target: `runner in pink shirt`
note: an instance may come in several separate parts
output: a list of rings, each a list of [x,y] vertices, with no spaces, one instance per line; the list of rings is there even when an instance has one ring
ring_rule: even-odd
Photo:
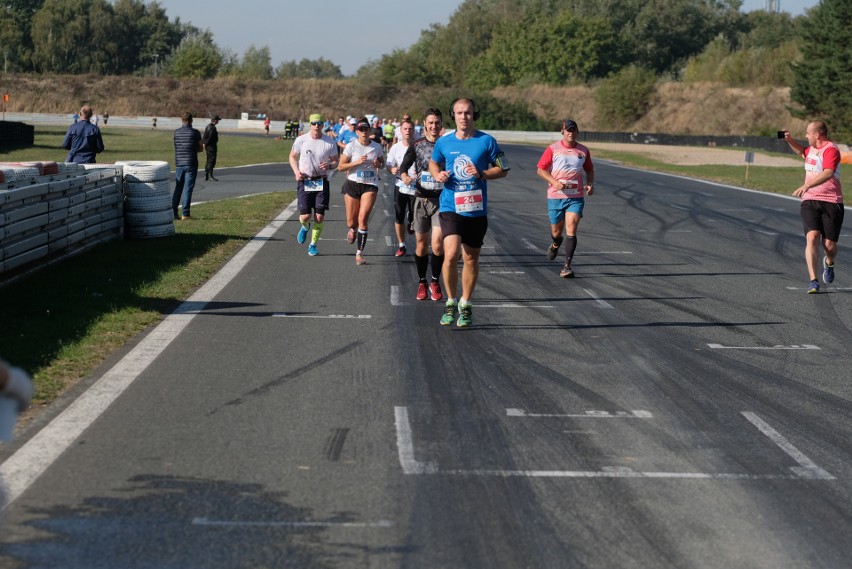
[[[563,138],[547,147],[537,165],[537,175],[548,182],[548,213],[550,217],[552,242],[547,251],[548,258],[554,261],[564,240],[566,245],[564,265],[559,275],[564,278],[572,278],[574,274],[571,264],[577,243],[577,230],[584,208],[584,195],[592,195],[595,176],[593,163],[588,148],[576,141],[579,131],[577,123],[572,120],[563,120],[559,126]]]
[[[839,170],[841,156],[838,146],[830,141],[826,124],[821,121],[814,121],[808,124],[805,135],[810,146],[804,147],[792,138],[789,131],[783,131],[785,140],[792,149],[805,159],[805,183],[794,191],[793,195],[801,198],[801,212],[806,238],[805,256],[810,279],[807,293],[812,294],[818,293],[820,288],[817,278],[820,238],[823,246],[823,281],[827,284],[832,283],[835,277],[834,260],[837,254],[839,238],[844,216],[843,198]]]

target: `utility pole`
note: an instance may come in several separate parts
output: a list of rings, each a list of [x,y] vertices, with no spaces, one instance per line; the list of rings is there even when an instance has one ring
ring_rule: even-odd
[[[154,68],[154,76],[157,77],[158,75],[158,59],[159,55],[158,54],[154,54],[155,63]]]

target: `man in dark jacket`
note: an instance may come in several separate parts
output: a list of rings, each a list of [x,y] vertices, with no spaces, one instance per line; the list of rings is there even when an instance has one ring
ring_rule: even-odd
[[[210,123],[206,126],[202,140],[203,145],[206,152],[205,181],[209,180],[218,181],[213,175],[213,171],[215,167],[217,158],[218,134],[217,125],[221,119],[218,115],[214,115]]]
[[[80,120],[74,123],[68,130],[64,139],[63,148],[69,151],[65,162],[84,163],[96,163],[95,155],[104,150],[104,145],[99,128],[90,122],[93,112],[91,106],[85,104],[80,111]]]
[[[175,219],[190,219],[190,211],[192,194],[196,179],[198,167],[198,155],[203,149],[201,133],[192,127],[193,118],[191,113],[185,112],[181,115],[182,125],[174,132],[175,162],[176,167],[175,178],[176,183],[172,201],[172,207]],[[178,216],[178,206],[181,202],[181,194],[183,196],[181,217]]]

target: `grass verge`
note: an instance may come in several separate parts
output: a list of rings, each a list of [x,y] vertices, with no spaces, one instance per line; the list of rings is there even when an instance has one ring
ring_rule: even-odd
[[[101,129],[105,148],[104,152],[98,155],[97,161],[101,163],[113,163],[120,160],[156,160],[168,162],[174,168],[173,130],[166,129],[154,130],[106,127]],[[224,167],[273,162],[287,162],[293,140],[279,140],[261,135],[221,133],[217,159],[217,167]],[[7,162],[48,161],[64,161],[68,152],[61,148],[67,128],[51,126],[37,126],[34,135],[34,146],[5,152],[0,160]],[[205,160],[203,152],[199,156],[202,166]],[[205,122],[198,129],[203,132]]]
[[[141,240],[115,240],[43,269],[3,288],[0,309],[0,344],[4,356],[33,374],[36,386],[35,404],[48,404],[80,378],[87,376],[113,352],[142,330],[160,321],[203,284],[248,241],[295,198],[295,192],[289,191],[193,205],[193,221],[176,222],[177,235],[168,238]]]

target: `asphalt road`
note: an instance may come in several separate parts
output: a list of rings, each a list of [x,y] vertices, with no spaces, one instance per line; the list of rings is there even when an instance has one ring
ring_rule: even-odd
[[[412,257],[393,258],[391,200],[380,196],[371,224],[366,266],[356,267],[345,229],[342,200],[336,191],[318,258],[296,243],[297,222],[285,221],[212,301],[184,311],[181,331],[117,398],[6,510],[0,567],[134,568],[381,567],[424,568],[841,568],[852,558],[852,394],[849,353],[852,298],[846,250],[840,253],[836,283],[808,296],[797,201],[598,163],[596,193],[587,200],[572,280],[558,278],[560,260],[547,261],[548,228],[543,187],[534,170],[540,149],[506,146],[513,169],[506,179],[489,184],[489,224],[471,330],[440,327],[441,303],[414,300],[416,274]],[[221,191],[252,177],[255,169],[221,172]]]

